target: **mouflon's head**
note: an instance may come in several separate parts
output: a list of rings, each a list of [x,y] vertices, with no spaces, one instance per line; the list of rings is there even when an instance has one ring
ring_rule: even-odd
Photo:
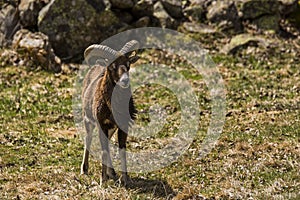
[[[116,51],[104,45],[92,45],[87,48],[84,53],[85,61],[86,59],[88,64],[91,57],[97,58],[96,63],[103,66],[107,66],[107,71],[110,77],[115,84],[117,84],[123,88],[128,88],[130,84],[130,80],[129,75],[130,65],[136,62],[140,58],[137,56],[137,52],[139,44],[136,40],[132,40],[127,42],[120,51]]]

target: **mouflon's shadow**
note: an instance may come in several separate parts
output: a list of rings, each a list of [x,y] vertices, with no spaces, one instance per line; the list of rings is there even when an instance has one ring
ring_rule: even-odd
[[[134,189],[139,191],[139,193],[147,193],[151,194],[155,197],[158,197],[167,199],[171,199],[176,196],[176,194],[171,187],[166,181],[160,180],[150,180],[139,178],[132,178],[132,182],[127,186],[127,188]]]

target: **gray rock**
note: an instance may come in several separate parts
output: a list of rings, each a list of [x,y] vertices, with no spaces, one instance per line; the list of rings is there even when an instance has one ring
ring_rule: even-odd
[[[298,4],[298,0],[279,0],[279,11],[281,15],[285,16],[297,10]]]
[[[142,17],[135,22],[133,24],[134,27],[138,28],[142,27],[146,27],[149,26],[150,22],[150,18],[147,16],[143,16],[145,17]]]
[[[182,1],[180,0],[161,0],[161,2],[164,8],[168,14],[172,17],[176,19],[179,19],[183,17],[182,6]]]
[[[9,46],[11,43],[12,38],[16,31],[20,29],[19,17],[19,13],[17,9],[13,6],[9,4],[4,4],[1,9],[0,12],[0,47],[5,46]]]
[[[40,66],[44,69],[50,71],[56,72],[60,72],[61,68],[61,62],[59,58],[55,55],[53,50],[48,40],[48,37],[44,34],[39,32],[33,33],[25,29],[20,29],[15,35],[13,41],[13,45],[14,49],[18,52],[23,63],[23,64],[31,67],[36,66]]]
[[[109,1],[111,4],[113,8],[128,9],[132,8],[136,2],[136,0],[109,0]]]
[[[265,39],[261,37],[255,36],[248,34],[241,34],[233,37],[230,42],[221,49],[221,52],[227,54],[232,54],[236,53],[239,49],[244,48],[251,45],[260,45],[266,48],[270,45],[269,44]]]
[[[259,0],[240,0],[236,2],[237,5],[243,15],[243,19],[254,19],[264,15],[270,15],[277,14],[279,11],[279,1],[269,0],[257,1]]]
[[[213,23],[217,24],[218,28],[223,31],[232,30],[236,31],[237,32],[241,31],[242,27],[241,21],[239,17],[237,9],[233,1],[218,1],[208,6],[208,11],[206,16],[208,20],[212,23]]]
[[[156,2],[154,6],[154,17],[158,18],[160,23],[160,26],[164,28],[176,28],[178,25],[177,21],[171,17],[165,9],[161,2]]]
[[[122,26],[118,19],[112,11],[106,10],[100,12],[84,0],[53,0],[40,11],[38,25],[39,30],[47,35],[52,46],[56,54],[64,61],[76,61],[78,62],[82,60],[82,53],[87,46],[93,43],[99,43],[108,37],[115,34],[120,26]]]
[[[218,32],[214,27],[204,24],[197,23],[193,22],[185,22],[184,21],[183,26],[188,32],[194,33],[207,34],[213,34]]]
[[[39,12],[46,4],[44,0],[21,0],[21,1],[18,7],[20,14],[19,12],[20,18],[20,23],[22,27],[27,29],[36,31],[37,29],[37,25]]]
[[[146,16],[153,16],[154,8],[154,6],[152,0],[139,0],[134,6],[131,11],[132,15],[137,18],[140,18]]]

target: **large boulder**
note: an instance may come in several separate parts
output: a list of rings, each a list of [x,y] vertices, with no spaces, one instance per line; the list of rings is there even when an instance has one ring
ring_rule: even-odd
[[[87,1],[85,0],[51,0],[51,2],[41,10],[39,14],[38,29],[49,37],[49,40],[56,54],[64,61],[75,61],[79,62],[82,58],[82,54],[85,48],[92,43],[98,43],[110,36],[115,34],[120,26],[119,20],[111,10],[105,10],[105,5],[102,0],[96,0],[103,3],[95,5],[92,0]]]
[[[37,27],[39,11],[45,6],[48,1],[46,0],[21,0],[19,5],[18,6],[19,13],[20,17],[20,23],[22,27],[33,31],[37,31]]]
[[[223,31],[227,31],[231,30],[235,32],[239,32],[242,28],[242,24],[238,14],[238,11],[233,1],[217,1],[212,4],[208,7],[208,11],[206,15],[207,19],[212,23],[217,24],[218,28]]]
[[[20,56],[21,61],[22,59],[22,64],[30,67],[34,67],[39,66],[46,70],[56,72],[60,72],[61,68],[61,62],[59,58],[55,54],[49,43],[48,38],[45,34],[39,32],[33,33],[25,29],[20,29],[14,36],[13,43],[13,47]]]
[[[20,25],[19,20],[20,20],[19,16],[19,12],[17,8],[10,4],[4,4],[1,9],[0,12],[0,47],[5,46],[7,46],[11,44],[11,41],[16,31],[20,29]]]

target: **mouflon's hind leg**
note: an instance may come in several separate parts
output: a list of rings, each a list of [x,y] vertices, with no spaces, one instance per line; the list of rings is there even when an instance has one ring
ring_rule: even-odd
[[[89,154],[90,148],[92,140],[92,134],[95,127],[95,126],[86,119],[84,121],[85,131],[86,129],[85,144],[83,158],[81,166],[81,174],[88,174],[89,162],[88,164]]]
[[[127,173],[127,166],[126,153],[126,149],[127,133],[120,129],[118,129],[118,137],[119,149],[119,153],[121,161],[121,174],[122,172],[121,179],[121,183],[126,186],[129,183],[130,179]]]
[[[108,152],[107,165],[107,169],[106,171],[109,178],[115,180],[115,182],[118,178],[113,166],[111,158],[110,149],[110,147],[109,142],[111,138],[116,130],[117,129],[112,129],[108,130]]]

